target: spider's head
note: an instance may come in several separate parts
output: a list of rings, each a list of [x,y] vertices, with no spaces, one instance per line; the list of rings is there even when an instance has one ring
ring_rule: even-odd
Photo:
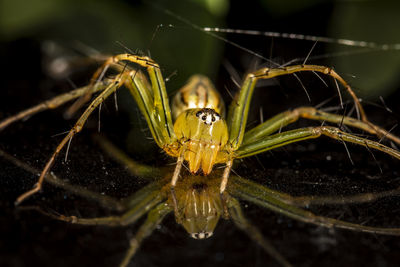
[[[213,166],[218,158],[218,153],[226,146],[229,137],[227,125],[224,119],[214,109],[206,108],[197,108],[184,111],[177,119],[174,125],[174,132],[182,144],[186,144],[186,150],[184,158],[188,162],[191,173],[196,174],[201,169],[204,175],[208,175],[211,171]]]
[[[178,210],[179,214],[177,215],[180,219],[179,221],[193,239],[205,239],[211,237],[218,222],[221,215],[222,206],[218,191],[212,186],[204,182],[194,182],[189,185],[189,190],[184,190],[181,192],[177,192]]]

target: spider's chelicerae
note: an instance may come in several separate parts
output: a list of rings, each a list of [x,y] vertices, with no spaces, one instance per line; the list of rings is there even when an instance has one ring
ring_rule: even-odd
[[[209,79],[201,75],[193,75],[174,97],[170,107],[163,77],[158,64],[150,58],[131,54],[121,54],[109,58],[94,74],[90,85],[54,98],[0,122],[0,130],[13,122],[43,110],[55,108],[66,102],[76,98],[89,99],[92,94],[99,93],[73,127],[60,143],[42,171],[39,180],[33,189],[23,194],[16,200],[17,204],[39,191],[45,179],[85,196],[88,192],[72,189],[48,174],[58,154],[83,127],[89,116],[104,100],[123,85],[128,89],[146,120],[156,144],[169,155],[177,158],[174,172],[161,171],[164,178],[150,184],[137,192],[121,205],[126,212],[120,216],[86,219],[74,217],[49,215],[57,219],[79,224],[127,225],[135,222],[142,216],[148,213],[147,218],[130,242],[130,247],[120,266],[126,266],[134,255],[144,238],[148,236],[169,212],[174,212],[177,222],[183,226],[193,238],[203,239],[211,236],[220,217],[230,218],[276,260],[283,265],[291,265],[262,236],[257,228],[250,224],[243,215],[238,199],[242,199],[302,221],[322,226],[343,228],[363,232],[393,235],[400,235],[400,229],[372,227],[319,216],[297,206],[295,198],[242,178],[230,174],[234,160],[247,157],[303,140],[317,138],[323,135],[344,142],[354,143],[370,149],[377,149],[400,160],[400,152],[375,141],[351,134],[331,126],[308,127],[285,131],[285,127],[300,118],[341,124],[359,129],[381,138],[386,138],[400,145],[399,138],[369,121],[359,100],[347,82],[331,68],[317,65],[297,65],[274,68],[263,68],[251,73],[247,74],[239,91],[231,104],[225,117],[225,106],[219,94],[214,88]],[[279,114],[249,130],[245,131],[252,95],[257,81],[302,71],[318,72],[333,77],[343,86],[352,98],[361,119],[324,112],[313,107],[302,107]],[[136,175],[144,177],[155,176],[154,170],[129,160],[112,146],[108,146],[107,150],[126,164],[134,167]],[[120,74],[105,79],[107,72],[110,68],[118,70]],[[183,164],[187,164],[191,175],[180,176]],[[221,172],[212,169],[217,163],[225,167]],[[318,202],[318,198],[306,200],[308,204]],[[371,196],[361,197],[357,201],[366,201]],[[102,145],[107,146],[106,141],[102,140]]]

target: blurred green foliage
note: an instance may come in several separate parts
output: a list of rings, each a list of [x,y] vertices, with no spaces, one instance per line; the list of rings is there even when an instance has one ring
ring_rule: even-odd
[[[2,41],[10,41],[20,38],[33,38],[40,41],[51,40],[66,46],[73,46],[73,42],[79,42],[104,54],[111,54],[125,52],[125,48],[115,42],[120,42],[129,49],[146,53],[150,52],[153,57],[164,66],[171,66],[170,73],[178,69],[187,77],[190,73],[197,72],[208,74],[215,72],[217,65],[213,64],[220,54],[222,45],[212,38],[199,34],[186,26],[180,29],[170,29],[168,24],[177,25],[177,20],[150,5],[139,2],[130,3],[126,1],[102,1],[82,0],[78,2],[62,0],[32,0],[28,1],[16,0],[6,0],[2,2],[0,25]],[[222,0],[215,2],[222,4],[211,6],[204,1],[168,1],[167,7],[177,13],[189,18],[195,23],[201,25],[223,25],[227,2]],[[156,28],[161,24],[165,26],[159,28],[155,35]],[[189,54],[191,61],[186,60]],[[158,4],[163,8],[163,3]]]

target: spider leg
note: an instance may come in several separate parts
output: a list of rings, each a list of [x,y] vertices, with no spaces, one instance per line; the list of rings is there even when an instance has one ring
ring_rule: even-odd
[[[314,127],[302,128],[288,131],[264,137],[255,141],[242,146],[235,152],[236,158],[243,158],[283,146],[296,142],[304,140],[317,138],[323,135],[344,142],[348,142],[358,144],[363,146],[381,151],[394,157],[400,160],[400,151],[395,150],[384,145],[378,142],[356,136],[342,131],[336,127],[324,126]]]
[[[108,60],[109,64],[124,61],[137,64],[146,69],[150,79],[151,84],[150,85],[145,76],[138,70],[132,71],[130,77],[126,79],[125,84],[138,105],[141,112],[145,118],[152,134],[159,147],[169,152],[167,148],[170,144],[175,144],[176,140],[175,134],[173,130],[173,126],[168,97],[165,86],[164,80],[161,73],[159,65],[151,59],[147,57],[142,57],[129,54],[121,54],[115,56]],[[176,156],[176,150],[171,153]]]
[[[174,188],[178,179],[184,159],[186,144],[180,144],[177,140],[173,128],[171,113],[164,81],[159,66],[153,61],[146,57],[136,57],[132,60],[132,55],[122,55],[123,59],[139,64],[144,67],[146,67],[151,83],[151,89],[146,77],[141,72],[137,72],[129,79],[124,83],[137,103],[142,114],[145,118],[155,141],[167,154],[178,158],[174,173],[171,179],[171,192],[174,197],[175,194],[173,188]]]
[[[157,182],[150,184],[137,192],[132,196],[122,202],[124,207],[126,211],[121,215],[117,216],[113,216],[94,218],[81,218],[74,216],[67,216],[45,211],[39,207],[21,207],[21,209],[32,209],[37,211],[45,215],[57,220],[63,221],[74,224],[85,225],[95,225],[118,226],[123,226],[135,223],[135,222],[150,210],[154,208],[157,205],[162,202],[161,206],[162,205],[168,206],[163,202],[166,198],[166,194],[160,194],[159,185]]]
[[[74,194],[93,200],[97,202],[106,208],[116,210],[120,210],[118,211],[125,209],[121,202],[111,197],[104,195],[88,190],[84,187],[72,185],[66,181],[62,179],[51,173],[49,173],[43,178],[46,182],[53,185],[66,190]],[[0,157],[1,157],[11,162],[16,166],[28,172],[36,175],[40,173],[40,170],[37,169],[18,159],[0,149]]]
[[[136,234],[130,241],[130,245],[120,265],[121,266],[127,266],[145,238],[148,237],[161,222],[165,216],[174,210],[170,206],[163,202],[158,190],[152,190],[151,187],[144,187],[139,195],[135,194],[136,200],[131,202],[135,204],[129,210],[121,216],[113,216],[97,218],[79,218],[75,216],[65,216],[47,212],[38,207],[21,207],[25,209],[35,210],[54,219],[64,221],[75,224],[86,225],[124,226],[134,223],[147,212],[148,214],[147,219],[140,227]]]
[[[233,163],[233,159],[228,159],[227,163],[226,161],[226,166],[224,170],[223,176],[221,182],[220,189],[220,193],[222,197],[222,194],[225,190],[227,185],[229,176]]]
[[[396,188],[396,189],[378,192],[372,193],[362,193],[353,195],[345,196],[298,196],[294,197],[284,193],[280,193],[279,195],[282,199],[286,199],[285,203],[296,206],[301,207],[306,207],[310,205],[333,205],[354,204],[367,203],[375,200],[392,196],[400,196],[400,188]]]
[[[301,207],[307,207],[310,205],[333,205],[354,204],[358,204],[365,203],[392,196],[396,196],[400,195],[400,188],[395,188],[395,189],[377,192],[371,193],[363,193],[351,195],[343,196],[292,196],[286,193],[281,192],[277,191],[273,191],[267,188],[264,190],[270,190],[269,192],[279,198],[287,204],[296,206]]]
[[[42,111],[50,109],[54,109],[69,101],[70,101],[83,95],[89,91],[93,91],[93,93],[106,89],[108,85],[103,83],[99,83],[94,86],[91,85],[76,89],[67,93],[57,96],[51,99],[45,101],[37,105],[22,111],[15,115],[7,118],[0,122],[0,131],[2,130],[12,123],[22,119],[26,118]]]
[[[244,135],[242,146],[252,143],[261,138],[267,136],[296,121],[300,118],[303,118],[312,120],[325,121],[333,123],[345,125],[360,129],[374,135],[380,136],[383,134],[384,137],[392,140],[399,144],[400,144],[400,138],[377,126],[372,127],[371,124],[351,117],[328,113],[319,110],[313,107],[300,107],[293,110],[284,112],[277,115],[248,131]]]
[[[184,160],[184,158],[185,152],[187,148],[187,144],[185,142],[182,147],[179,155],[177,161],[176,165],[170,184],[170,190],[174,208],[174,212],[176,216],[176,220],[180,223],[181,219],[180,212],[179,214],[177,200],[175,191],[175,187],[178,180],[179,176]]]
[[[341,83],[352,97],[355,104],[357,113],[361,116],[361,120],[369,124],[369,122],[361,105],[356,95],[346,81],[331,68],[317,65],[295,65],[279,68],[263,68],[247,75],[241,89],[236,97],[236,101],[233,101],[229,109],[227,124],[230,131],[230,135],[229,140],[234,151],[239,148],[242,142],[245,130],[252,95],[256,84],[259,79],[268,79],[279,76],[296,73],[296,72],[307,71],[319,72],[330,76]],[[370,127],[374,128],[373,123]]]
[[[144,239],[149,236],[162,221],[165,217],[167,215],[172,211],[171,207],[169,205],[165,205],[165,203],[161,203],[150,211],[145,222],[141,226],[135,235],[130,241],[130,246],[125,255],[120,265],[122,267],[127,266],[137,251]]]
[[[15,203],[17,205],[30,196],[37,192],[41,189],[44,178],[49,171],[55,160],[55,159],[64,146],[69,142],[76,133],[80,132],[85,123],[89,116],[96,108],[99,105],[111,94],[115,91],[121,86],[124,76],[120,76],[122,77],[117,78],[114,82],[108,85],[107,88],[102,91],[93,101],[81,116],[78,120],[74,126],[59,144],[44,168],[38,180],[38,181],[32,189],[24,193],[18,197]]]
[[[235,198],[230,197],[228,201],[229,214],[236,226],[247,234],[250,238],[256,242],[272,257],[283,266],[292,266],[273,246],[272,244],[265,239],[259,229],[248,221],[243,214],[240,204]]]
[[[296,220],[312,224],[329,228],[341,228],[361,232],[365,232],[379,234],[400,236],[400,228],[388,228],[367,226],[326,217],[316,215],[309,211],[286,203],[286,200],[280,197],[281,193],[278,192],[248,180],[236,176],[232,176],[228,187],[228,192],[233,196],[266,208]]]
[[[125,168],[134,176],[142,179],[149,180],[153,180],[161,177],[161,173],[160,169],[144,164],[138,162],[129,157],[128,155],[113,144],[108,139],[101,135],[95,133],[94,137],[95,141],[99,144],[102,149],[117,162],[121,164]]]
[[[93,74],[91,80],[90,78],[89,90],[85,91],[85,93],[81,95],[79,99],[74,102],[68,109],[65,113],[64,116],[67,118],[71,118],[74,113],[78,110],[86,103],[90,100],[92,96],[95,92],[94,87],[96,87],[98,83],[103,80],[103,78],[110,67],[114,69],[119,72],[124,72],[126,68],[126,66],[124,66],[113,61],[112,58],[114,57],[107,57],[108,59],[104,62],[102,66],[98,68],[94,74]]]
[[[91,82],[93,85],[97,81],[102,79],[109,67],[121,68],[121,66],[125,66],[120,72],[129,72],[125,70],[133,70],[126,63],[133,63],[145,68],[149,76],[151,84],[150,85],[147,79],[140,70],[136,70],[130,71],[130,77],[125,80],[125,84],[134,98],[147,122],[153,136],[157,144],[162,148],[167,150],[166,146],[175,143],[176,139],[173,129],[173,125],[172,120],[168,97],[159,65],[148,57],[143,57],[130,54],[120,54],[109,58],[92,76]],[[92,92],[88,91],[85,96],[80,99],[75,104],[79,107],[91,96]],[[71,112],[75,111],[77,107],[71,107]],[[174,154],[175,156],[177,151],[166,151]]]
[[[183,162],[184,162],[184,157],[187,146],[185,143],[182,147],[179,157],[178,157],[176,166],[171,180],[171,188],[172,190],[175,186],[179,177],[179,176]]]

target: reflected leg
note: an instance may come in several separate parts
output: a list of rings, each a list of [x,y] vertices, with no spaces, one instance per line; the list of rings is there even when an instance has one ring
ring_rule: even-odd
[[[129,203],[133,203],[134,206],[129,207],[129,209],[119,216],[111,216],[95,218],[81,218],[74,216],[66,216],[61,214],[57,214],[45,211],[39,207],[20,207],[23,209],[32,209],[37,211],[45,215],[57,220],[68,222],[73,224],[88,225],[95,225],[118,226],[123,226],[135,223],[136,221],[154,207],[161,202],[165,205],[165,197],[161,195],[158,190],[154,191],[151,187],[147,186],[139,191],[134,195]]]
[[[236,226],[247,234],[250,238],[256,242],[272,257],[283,266],[292,266],[273,246],[272,244],[265,239],[259,229],[250,223],[245,217],[240,206],[239,202],[231,196],[228,200],[228,204],[229,214]]]
[[[95,201],[102,205],[105,208],[122,211],[126,208],[120,201],[108,196],[88,190],[85,188],[80,186],[72,185],[64,180],[49,172],[44,178],[46,182],[56,186],[64,189],[72,193]],[[28,172],[37,175],[41,171],[25,163],[5,152],[0,149],[0,157],[1,157],[11,162],[18,167],[23,169]]]
[[[166,215],[173,211],[170,206],[165,204],[166,203],[162,203],[155,207],[149,212],[146,220],[141,226],[135,235],[130,241],[130,246],[126,253],[124,258],[120,265],[122,267],[127,266],[137,251],[141,244],[144,239],[149,236],[162,221]]]
[[[281,198],[279,192],[273,190],[245,179],[240,178],[236,176],[232,176],[231,182],[228,186],[228,192],[235,197],[248,201],[257,205],[271,210],[296,220],[328,228],[337,228],[346,229],[354,231],[388,235],[400,236],[400,228],[388,228],[367,226],[326,217],[316,215],[309,211],[286,203],[286,200]]]
[[[288,204],[293,205],[300,207],[306,207],[310,205],[334,205],[357,204],[366,203],[374,201],[383,198],[394,196],[400,196],[400,188],[396,188],[396,189],[378,192],[372,193],[362,193],[353,195],[343,196],[298,196],[294,197],[283,193],[279,194],[280,198]]]
[[[143,164],[137,162],[131,158],[125,153],[113,144],[106,138],[99,134],[95,134],[94,137],[95,140],[105,152],[109,154],[113,159],[119,163],[124,167],[127,168],[130,173],[134,176],[148,180],[153,180],[161,177],[161,173],[160,169]]]

